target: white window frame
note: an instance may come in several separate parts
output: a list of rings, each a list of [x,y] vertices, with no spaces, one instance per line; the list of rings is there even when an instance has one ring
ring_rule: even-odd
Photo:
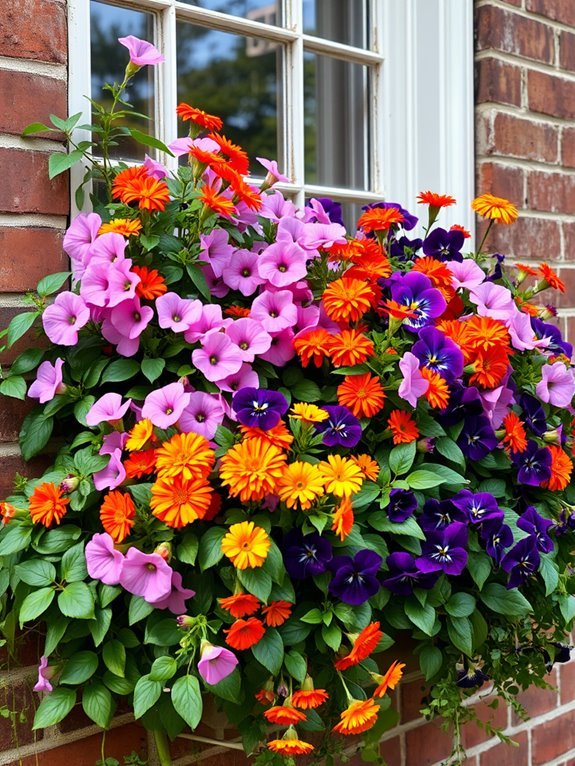
[[[387,200],[396,201],[416,213],[416,194],[427,189],[455,196],[458,202],[456,209],[443,211],[442,224],[460,223],[473,232],[474,220],[469,206],[474,195],[473,0],[372,0],[369,13],[371,49],[362,49],[303,33],[302,0],[284,0],[286,22],[284,28],[196,7],[174,0],[111,0],[122,7],[155,12],[155,42],[171,64],[156,68],[156,135],[167,144],[177,137],[176,28],[176,17],[222,31],[275,41],[286,48],[284,123],[287,167],[282,169],[293,183],[278,186],[301,205],[308,196],[325,196],[346,202],[366,203]],[[370,191],[304,183],[304,98],[303,79],[304,51],[331,56],[372,68],[369,113],[370,147]],[[83,112],[85,122],[90,118],[86,96],[90,91],[90,0],[69,0],[69,114]],[[72,192],[81,181],[82,169],[77,167],[72,177]],[[172,170],[178,165],[168,156],[164,160]],[[73,213],[77,211],[72,193]]]

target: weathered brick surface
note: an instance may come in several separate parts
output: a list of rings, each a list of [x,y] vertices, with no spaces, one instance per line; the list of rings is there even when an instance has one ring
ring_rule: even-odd
[[[65,64],[67,56],[67,38],[66,5],[65,0],[10,0],[2,4],[0,16],[0,55],[8,57],[21,58]]]
[[[50,125],[49,118],[50,113],[60,116],[66,115],[67,103],[66,82],[63,80],[4,69],[0,69],[0,89],[3,107],[0,111],[0,132],[15,134],[20,134],[25,126],[32,122],[41,122]],[[35,134],[45,138],[56,138],[61,140],[62,136],[59,132]]]
[[[575,710],[558,716],[542,725],[532,729],[532,766],[544,766],[575,747]]]
[[[406,762],[411,765],[416,766],[430,766],[450,755],[452,748],[452,739],[450,735],[440,729],[439,723],[435,722],[431,722],[415,729],[406,732]]]
[[[518,744],[514,747],[503,743],[497,744],[486,752],[480,755],[480,766],[525,766],[529,763],[528,754],[528,741],[526,733],[519,733],[512,738]]]
[[[525,117],[520,117],[506,113],[500,112],[494,109],[488,114],[483,113],[479,119],[477,139],[477,151],[479,155],[491,155],[528,160],[532,160],[553,164],[557,162],[559,154],[559,131],[556,126],[542,122],[537,122]]]
[[[32,228],[0,227],[0,292],[9,293],[25,292],[34,289],[41,278],[47,274],[68,269],[68,259],[62,248],[63,231],[46,228]]]
[[[521,68],[503,61],[491,57],[478,60],[476,70],[476,97],[479,102],[492,102],[521,106]]]
[[[548,172],[542,172],[533,170],[528,173],[527,194],[526,202],[529,209],[537,211],[545,211],[571,214],[575,209],[575,173],[571,174]]]
[[[524,170],[520,167],[511,167],[495,162],[483,162],[477,166],[477,188],[481,189],[482,193],[488,192],[497,196],[501,196],[513,201],[519,205],[523,203],[524,195]]]
[[[575,6],[571,0],[525,0],[525,10],[535,13],[552,20],[575,27]]]
[[[2,184],[0,184],[0,212],[17,213],[36,213],[62,215],[67,215],[69,211],[69,186],[67,174],[62,174],[51,180],[48,177],[48,153],[0,148],[0,167],[6,169],[2,176]]]
[[[529,109],[533,112],[566,119],[573,119],[575,115],[575,82],[553,74],[532,70],[527,74],[527,89]]]
[[[542,21],[525,17],[516,13],[512,9],[508,10],[495,6],[485,5],[478,8],[476,16],[476,39],[477,51],[491,49],[523,57],[530,60],[551,64],[554,60],[555,50],[553,29]]]

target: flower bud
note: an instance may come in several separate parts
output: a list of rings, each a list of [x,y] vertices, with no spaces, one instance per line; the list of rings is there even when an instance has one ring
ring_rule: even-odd
[[[416,451],[424,453],[433,453],[435,449],[435,438],[431,437],[424,437],[416,442]]]
[[[72,474],[68,474],[59,484],[59,488],[61,492],[68,494],[76,490],[80,482],[79,477]]]
[[[154,550],[154,552],[162,557],[165,561],[169,563],[172,557],[172,547],[171,543],[167,542],[163,542],[158,544]]]
[[[547,443],[558,445],[562,445],[563,435],[563,426],[561,425],[556,428],[545,432],[544,432],[542,436],[543,440]]]

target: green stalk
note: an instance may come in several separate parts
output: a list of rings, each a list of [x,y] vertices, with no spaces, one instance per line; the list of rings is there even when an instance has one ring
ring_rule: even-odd
[[[154,729],[153,732],[154,741],[160,764],[160,766],[172,766],[172,760],[169,746],[169,742],[165,732],[159,729]]]

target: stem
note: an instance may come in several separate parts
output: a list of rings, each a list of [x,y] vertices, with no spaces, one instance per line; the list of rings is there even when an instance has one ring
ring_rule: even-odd
[[[168,739],[164,731],[155,728],[153,731],[154,742],[159,760],[161,766],[172,766],[172,761]]]
[[[101,743],[101,757],[102,765],[104,766],[106,760],[105,753],[106,729],[102,732]]]
[[[483,237],[481,242],[477,251],[477,254],[480,254],[483,246],[492,227],[494,223],[494,219],[491,219]]]

